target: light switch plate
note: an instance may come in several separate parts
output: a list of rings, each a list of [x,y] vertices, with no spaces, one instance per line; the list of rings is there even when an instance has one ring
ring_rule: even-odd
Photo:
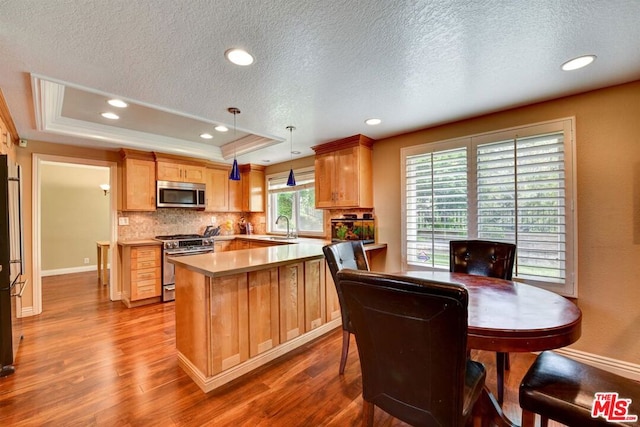
[[[129,222],[128,217],[119,217],[118,220],[118,224],[121,225],[129,225]]]

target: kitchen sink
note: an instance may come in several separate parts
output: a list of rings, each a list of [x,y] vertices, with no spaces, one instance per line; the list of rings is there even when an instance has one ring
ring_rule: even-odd
[[[281,236],[271,236],[267,238],[270,240],[293,240],[293,238]]]

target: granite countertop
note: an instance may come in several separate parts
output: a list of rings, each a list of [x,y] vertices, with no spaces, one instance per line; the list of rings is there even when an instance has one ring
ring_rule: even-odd
[[[174,257],[169,257],[169,262],[178,265],[207,276],[217,277],[265,269],[293,263],[294,262],[305,261],[324,257],[321,243],[297,243],[231,251]]]

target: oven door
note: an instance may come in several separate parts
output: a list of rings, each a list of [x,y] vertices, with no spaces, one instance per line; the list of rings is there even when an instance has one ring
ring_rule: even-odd
[[[167,250],[163,251],[163,261],[162,266],[163,278],[162,282],[163,290],[163,300],[164,302],[165,287],[175,285],[175,265],[169,262],[168,261],[168,257],[175,257],[208,253],[215,251],[213,247],[207,247],[209,248],[193,249],[179,249],[181,248]],[[172,299],[167,299],[167,301],[173,300],[173,292],[171,292]]]

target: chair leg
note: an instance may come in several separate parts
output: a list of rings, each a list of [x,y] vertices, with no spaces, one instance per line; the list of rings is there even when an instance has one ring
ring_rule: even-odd
[[[346,363],[347,357],[349,349],[350,337],[350,332],[346,330],[343,330],[343,337],[342,350],[339,370],[339,374],[343,376]]]
[[[373,426],[374,416],[374,404],[363,399],[363,411],[362,426],[365,427],[371,427]]]
[[[504,382],[505,360],[506,356],[508,356],[508,353],[504,353],[498,352],[496,355],[496,360],[497,382],[497,399],[499,404],[502,405],[504,396]]]
[[[535,413],[523,409],[522,412],[521,427],[535,427]]]
[[[505,370],[509,371],[510,369],[510,360],[509,353],[505,353]]]

